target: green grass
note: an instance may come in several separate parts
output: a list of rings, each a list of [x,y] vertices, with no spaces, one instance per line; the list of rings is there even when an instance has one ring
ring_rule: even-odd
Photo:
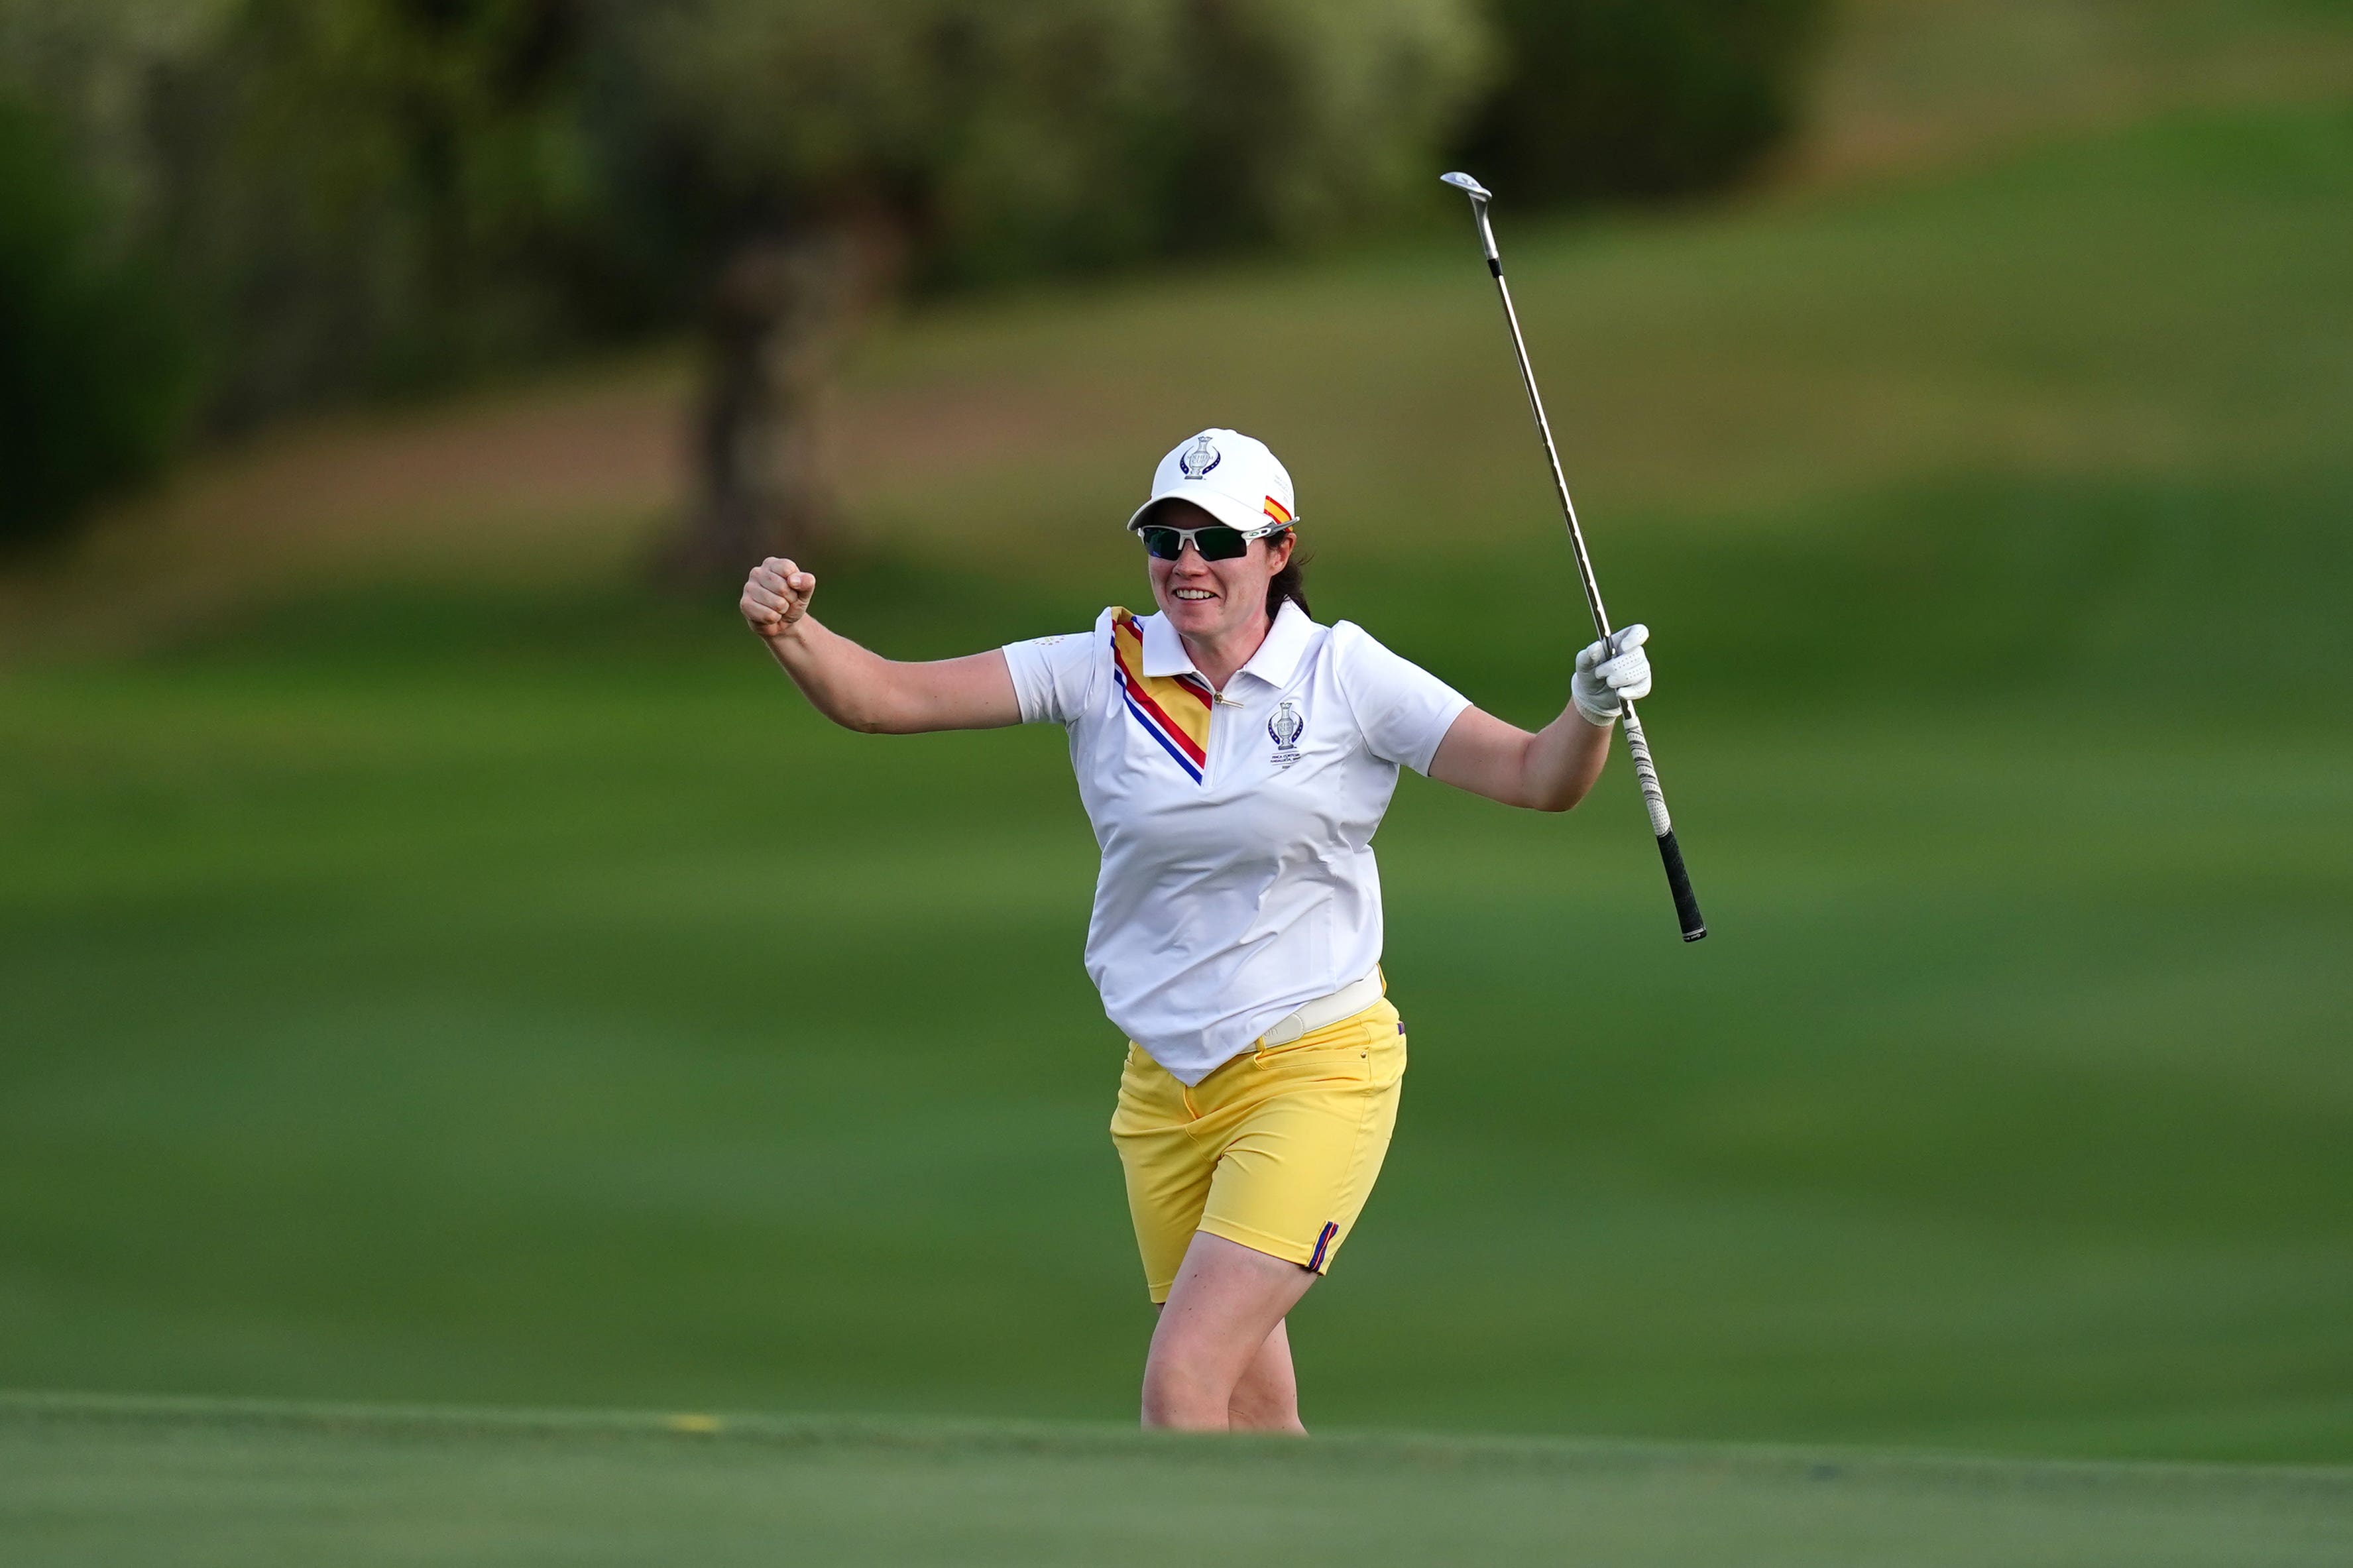
[[[23,847],[6,963],[22,1028],[5,1102],[10,1382],[56,1386],[1116,1415],[1147,1326],[1103,1128],[1116,1054],[1075,963],[1092,861],[1051,731],[880,742],[823,731],[786,703],[746,648],[717,629],[670,654],[348,668],[269,654],[58,679],[9,708],[39,739],[47,838]],[[1396,1163],[1344,1269],[1301,1313],[1314,1413],[1329,1419],[1696,1436],[1928,1441],[2065,1451],[2342,1457],[2348,1414],[2342,1142],[2353,1079],[2335,1048],[2351,756],[2341,739],[2284,735],[2258,789],[2236,752],[2160,729],[2042,733],[2010,720],[1769,724],[1662,704],[1656,715],[1719,936],[1681,948],[1622,779],[1574,818],[1524,817],[1411,786],[1385,831],[1393,976],[1419,1053]]]
[[[1807,126],[1791,160],[1804,175],[1818,179],[1916,174],[1924,167],[1982,163],[2002,151],[2089,127],[2111,127],[2194,106],[2212,108],[2341,96],[2353,82],[2353,30],[2338,0],[1974,0],[1963,6],[1938,0],[1845,0],[1817,73]]]
[[[1265,1563],[1306,1565],[1599,1561],[1638,1568],[1725,1563],[1887,1568],[2181,1568],[2208,1564],[2331,1565],[2353,1550],[2353,1473],[2333,1470],[1993,1462],[1835,1450],[1398,1437],[1315,1443],[1207,1443],[1077,1427],[137,1402],[0,1401],[0,1532],[47,1564],[432,1564],[820,1562],[844,1564]]]
[[[2054,143],[1948,181],[1680,216],[1566,222],[1496,208],[1506,264],[1564,455],[1607,564],[1659,530],[1709,544],[1835,501],[1992,472],[2052,483],[2259,479],[2342,469],[2343,341],[2353,327],[2353,184],[2343,158],[2353,110],[2327,105],[2164,121],[2118,135]],[[846,478],[869,519],[893,538],[936,551],[981,521],[1013,541],[1047,538],[1101,572],[1125,563],[1102,517],[1126,513],[1138,483],[1131,453],[1221,414],[1293,455],[1302,514],[1334,557],[1441,533],[1461,550],[1510,548],[1554,512],[1490,289],[1466,236],[1451,233],[1316,268],[1255,268],[962,309],[877,342],[854,378],[868,397],[898,388],[907,415],[959,427],[905,438],[923,460],[852,462]],[[985,408],[948,395],[975,384],[994,395]]]
[[[1505,242],[1615,607],[1661,628],[1652,732],[1715,936],[1683,948],[1622,768],[1569,819],[1514,815],[1409,779],[1382,837],[1392,981],[1416,1049],[1398,1149],[1359,1235],[1296,1319],[1311,1424],[2246,1460],[2353,1461],[2353,1063],[2343,1051],[2353,887],[2346,507],[2353,496],[2353,117],[2305,109],[2186,121],[2039,153],[1954,184],[1745,213],[1514,232]],[[522,591],[339,584],[138,656],[16,665],[0,680],[0,1386],[187,1394],[1125,1419],[1148,1321],[1105,1131],[1118,1055],[1078,965],[1092,853],[1052,731],[879,741],[831,731],[797,706],[727,616],[590,586]],[[1322,615],[1355,618],[1514,719],[1545,717],[1581,632],[1490,300],[1461,245],[961,310],[894,331],[859,374],[870,400],[965,380],[1019,416],[956,467],[906,463],[860,481],[886,549],[827,578],[820,613],[893,653],[940,653],[1063,627],[1144,590],[1104,521],[1175,429],[1219,417],[1268,434],[1300,470]],[[1687,1521],[1697,1560],[1783,1507],[1764,1493]],[[2204,1550],[2161,1495],[2112,1537]],[[866,1456],[827,1527],[849,1531],[901,1461]],[[1636,1476],[1593,1506],[1632,1520],[1673,1486]],[[1279,371],[1236,385],[1226,341],[1265,342]],[[2019,1540],[2088,1542],[2027,1511]],[[74,1442],[152,1441],[95,1421]],[[607,1488],[593,1454],[562,1488]]]

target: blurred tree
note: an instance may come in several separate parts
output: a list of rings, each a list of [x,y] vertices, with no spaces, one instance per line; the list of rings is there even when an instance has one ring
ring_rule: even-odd
[[[72,136],[84,168],[118,192],[124,227],[170,253],[177,298],[206,347],[205,417],[233,427],[335,391],[428,385],[635,327],[700,315],[712,356],[697,437],[703,499],[672,563],[684,572],[734,570],[748,552],[806,546],[830,516],[815,427],[834,364],[866,309],[903,287],[949,287],[1250,243],[1310,241],[1377,216],[1418,184],[1479,85],[1484,33],[1471,0],[0,0],[0,83],[16,74]]]
[[[1743,174],[1791,129],[1798,110],[1804,68],[1826,19],[1827,0],[1489,0],[1508,67],[1472,127],[1462,155],[1493,187],[1514,199],[1561,200],[1612,195],[1672,194],[1723,186]]]
[[[240,426],[318,395],[356,387],[390,391],[435,386],[548,353],[609,325],[595,290],[604,198],[579,121],[577,85],[581,11],[574,0],[238,0],[210,49],[156,74],[147,112],[162,178],[154,226],[170,236],[191,300],[222,354],[213,369],[209,415],[217,425]]]
[[[1308,242],[1382,214],[1417,186],[1478,85],[1484,39],[1468,0],[883,0],[849,7],[805,0],[612,0],[615,104],[639,182],[669,232],[688,237],[714,281],[708,317],[713,372],[701,414],[702,504],[671,563],[689,574],[740,572],[747,557],[807,552],[830,520],[814,426],[834,360],[862,310],[899,288],[980,281],[1260,241]]]
[[[173,300],[202,351],[202,419],[215,431],[248,425],[319,398],[434,385],[546,353],[611,327],[638,291],[600,282],[602,199],[575,105],[575,0],[0,0],[0,88],[15,89],[58,128],[113,228],[167,261]]]
[[[836,363],[867,310],[892,295],[1255,244],[1308,244],[1421,206],[1442,147],[1470,145],[1475,168],[1519,198],[1691,188],[1732,176],[1787,122],[1797,62],[1820,0],[0,0],[0,88],[39,108],[80,174],[85,241],[53,240],[48,265],[88,276],[37,298],[63,301],[128,286],[124,258],[166,258],[170,297],[199,349],[202,418],[219,430],[330,395],[432,386],[627,332],[701,320],[710,364],[696,416],[700,500],[669,564],[681,574],[732,573],[757,553],[806,552],[832,519],[817,430]],[[59,326],[57,352],[128,353]]]
[[[16,554],[60,537],[90,501],[156,471],[175,442],[190,386],[186,345],[155,269],[126,247],[47,123],[14,100],[0,98],[0,552]]]

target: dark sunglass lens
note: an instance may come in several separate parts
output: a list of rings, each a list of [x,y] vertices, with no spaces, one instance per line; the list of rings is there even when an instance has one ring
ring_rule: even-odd
[[[1176,560],[1181,555],[1183,537],[1176,530],[1161,527],[1146,527],[1141,531],[1148,554],[1155,558],[1167,561]]]
[[[1235,530],[1224,527],[1208,527],[1198,531],[1195,536],[1196,546],[1206,562],[1235,559],[1244,556],[1248,550],[1248,542]]]

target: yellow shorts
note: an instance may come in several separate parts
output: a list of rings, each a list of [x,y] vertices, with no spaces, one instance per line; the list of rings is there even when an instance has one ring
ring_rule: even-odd
[[[1222,1065],[1189,1090],[1131,1041],[1111,1131],[1124,1166],[1131,1211],[1151,1300],[1165,1302],[1192,1235],[1198,1229],[1321,1273],[1328,1268],[1369,1194],[1391,1140],[1408,1047],[1398,1010],[1387,1000],[1281,1047],[1260,1047]]]

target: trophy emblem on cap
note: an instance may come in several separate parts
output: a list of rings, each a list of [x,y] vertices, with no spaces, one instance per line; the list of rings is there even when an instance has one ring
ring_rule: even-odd
[[[1187,479],[1198,479],[1216,468],[1221,460],[1221,455],[1207,434],[1198,437],[1194,447],[1182,455],[1178,461],[1179,470]]]

